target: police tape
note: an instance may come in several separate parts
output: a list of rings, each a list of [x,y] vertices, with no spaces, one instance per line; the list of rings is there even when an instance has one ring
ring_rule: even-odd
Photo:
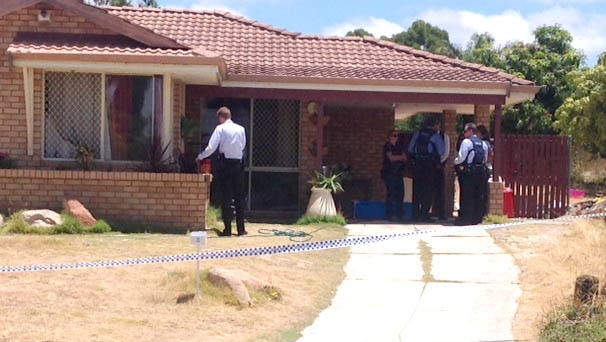
[[[554,221],[576,220],[577,219],[606,217],[606,213],[591,214],[568,216],[564,216],[554,219],[541,220],[533,219],[500,224],[447,227],[442,227],[438,229],[420,230],[381,235],[359,236],[349,237],[342,239],[330,240],[284,245],[212,251],[163,256],[158,256],[87,262],[6,266],[0,266],[0,273],[11,273],[68,270],[88,268],[99,268],[144,265],[188,261],[220,259],[255,256],[317,251],[330,249],[343,248],[358,245],[379,242],[399,238],[446,235],[485,230],[489,230]]]

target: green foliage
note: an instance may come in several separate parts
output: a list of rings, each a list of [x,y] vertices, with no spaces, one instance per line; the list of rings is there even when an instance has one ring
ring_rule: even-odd
[[[591,152],[606,153],[606,66],[602,65],[597,65],[596,67],[571,74],[570,79],[574,89],[570,97],[565,100],[564,104],[560,107],[556,113],[557,120],[554,125],[560,130],[562,134],[571,135],[575,142],[579,144]]]
[[[347,223],[345,217],[339,213],[334,216],[310,216],[304,215],[297,220],[296,225],[310,225],[319,223],[323,223],[336,224],[344,227]]]
[[[422,113],[421,114],[412,116],[408,119],[404,120],[399,119],[395,121],[395,125],[397,129],[401,132],[414,132],[422,128],[422,124],[428,114]]]
[[[351,36],[364,37],[368,36],[373,37],[373,34],[369,32],[362,28],[359,28],[352,31],[348,31],[346,34],[346,36],[350,37]]]
[[[341,174],[332,174],[329,176],[324,176],[321,172],[315,171],[315,178],[308,182],[314,187],[319,188],[330,189],[334,193],[344,190],[343,189],[340,179]]]
[[[505,69],[505,61],[498,48],[494,46],[495,40],[489,33],[486,32],[481,34],[474,33],[469,41],[466,49],[463,53],[463,59],[467,61],[497,68]]]
[[[434,26],[422,20],[418,20],[413,22],[410,28],[406,31],[393,35],[390,40],[396,43],[401,44],[422,50],[455,58],[460,56],[461,54],[460,50],[450,42],[448,32],[436,26]]]
[[[222,229],[222,216],[221,209],[213,206],[209,206],[207,210],[206,217],[206,223],[207,227],[218,229]]]
[[[62,212],[61,215],[64,220],[62,224],[51,227],[37,227],[29,225],[24,221],[21,214],[22,214],[23,210],[12,215],[2,228],[0,233],[5,234],[36,234],[40,235],[63,234],[76,234],[99,233],[106,233],[112,231],[111,226],[103,220],[98,220],[96,224],[92,226],[85,226],[67,212]]]
[[[539,342],[558,342],[562,341],[571,342],[591,342],[606,341],[606,314],[603,304],[578,307],[572,303],[563,307],[557,308],[547,316],[546,322],[539,336]]]
[[[503,215],[498,215],[490,214],[483,218],[482,224],[488,224],[486,225],[497,224],[502,224],[510,222],[510,220],[507,216]]]

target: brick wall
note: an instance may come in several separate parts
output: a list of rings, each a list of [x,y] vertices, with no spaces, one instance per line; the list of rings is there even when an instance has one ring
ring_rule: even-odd
[[[489,208],[488,210],[489,214],[499,215],[503,215],[504,203],[503,193],[504,189],[504,182],[489,182]]]
[[[60,210],[65,197],[76,198],[98,218],[103,218],[134,221],[153,224],[160,224],[199,230],[205,227],[206,210],[209,197],[209,188],[212,176],[196,174],[164,174],[156,173],[77,171],[27,170],[20,169],[14,170],[0,169],[0,209],[14,211],[25,209],[35,209],[44,208]]]
[[[488,105],[475,105],[474,108],[474,112],[475,116],[474,120],[477,126],[478,125],[482,125],[486,126],[487,129],[490,130],[490,106]]]
[[[391,106],[366,108],[358,105],[352,106],[327,106],[324,114],[330,117],[326,130],[328,153],[325,159],[325,164],[345,163],[351,166],[353,179],[370,180],[370,200],[383,200],[385,196],[385,188],[379,176],[382,165],[382,150],[387,138],[388,131],[394,127],[394,111]]]
[[[37,18],[39,10],[32,8],[27,8],[0,17],[0,151],[7,152],[14,158],[19,160],[19,167],[39,167],[41,163],[41,146],[42,80],[42,74],[40,70],[36,70],[35,74],[34,107],[34,156],[27,156],[27,135],[23,81],[23,74],[21,68],[11,67],[6,51],[9,45],[13,40],[17,32],[21,31],[28,32],[49,32],[64,33],[115,34],[86,20],[63,10],[51,10],[51,20],[39,22]]]

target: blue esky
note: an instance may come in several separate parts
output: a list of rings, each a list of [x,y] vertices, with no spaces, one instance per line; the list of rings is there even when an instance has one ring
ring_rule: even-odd
[[[511,41],[532,42],[533,32],[538,26],[559,24],[573,35],[573,46],[582,50],[586,57],[587,65],[594,66],[598,55],[606,49],[606,0],[533,0],[485,1],[471,0],[466,1],[428,0],[367,0],[363,1],[325,0],[158,0],[160,7],[202,10],[217,9],[223,10],[283,29],[306,34],[333,35],[343,36],[347,31],[362,27],[372,33],[375,37],[388,36],[406,30],[414,20],[422,19],[449,32],[451,42],[464,48],[473,33],[490,32],[499,46]]]

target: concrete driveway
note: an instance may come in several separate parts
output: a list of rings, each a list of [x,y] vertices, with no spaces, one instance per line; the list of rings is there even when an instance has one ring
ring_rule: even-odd
[[[386,341],[431,342],[512,341],[511,326],[521,291],[518,280],[518,269],[515,265],[513,257],[499,248],[485,231],[439,236],[425,236],[398,238],[383,242],[356,246],[352,247],[351,257],[345,268],[346,278],[338,289],[330,307],[321,312],[313,324],[304,330],[299,342],[326,341],[364,341],[373,342]],[[350,236],[388,234],[416,229],[450,229],[437,225],[352,224],[347,226]]]

